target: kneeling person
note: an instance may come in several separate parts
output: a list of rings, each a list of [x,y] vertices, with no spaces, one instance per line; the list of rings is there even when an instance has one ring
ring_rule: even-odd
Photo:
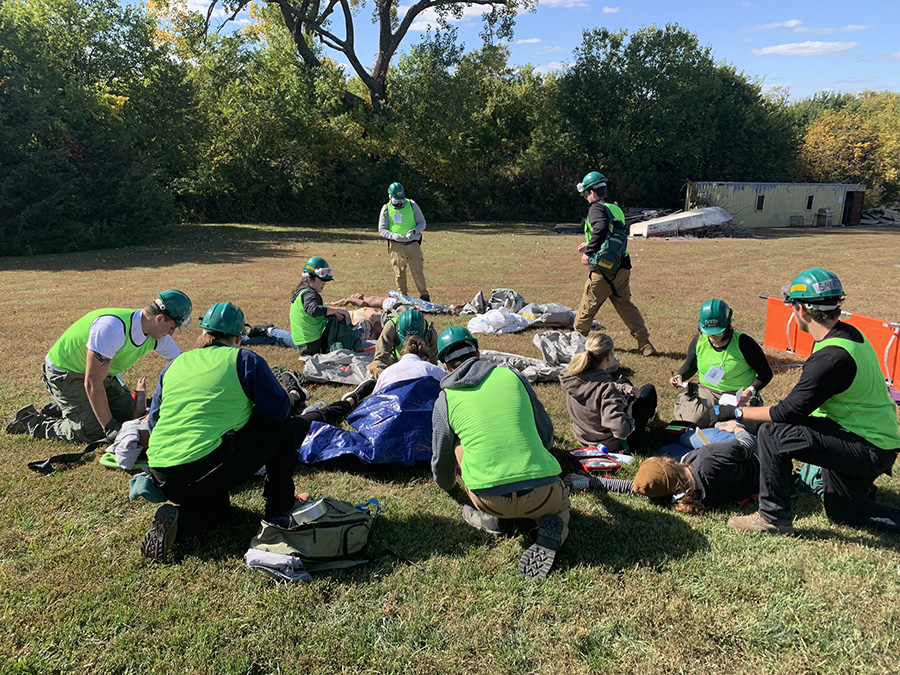
[[[433,416],[433,447],[432,470],[436,484],[449,492],[456,485],[456,468],[460,467],[466,491],[475,507],[463,506],[463,516],[469,524],[493,534],[500,533],[499,519],[534,519],[538,527],[535,542],[522,556],[518,571],[527,578],[543,577],[550,571],[556,554],[568,534],[569,508],[569,491],[560,478],[560,465],[549,451],[553,443],[553,426],[548,414],[527,381],[514,371],[480,360],[477,340],[462,326],[452,326],[441,333],[438,343],[439,357],[451,373],[441,381],[442,391],[435,404]]]
[[[376,344],[376,351],[369,369],[373,376],[378,377],[386,368],[400,361],[402,350],[408,337],[414,335],[422,339],[427,344],[427,353],[425,357],[429,362],[437,364],[437,351],[438,335],[432,323],[427,322],[423,314],[417,309],[409,309],[398,316],[387,320]]]

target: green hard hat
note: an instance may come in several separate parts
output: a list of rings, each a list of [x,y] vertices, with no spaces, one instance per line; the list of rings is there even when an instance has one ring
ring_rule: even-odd
[[[699,330],[706,335],[718,335],[725,331],[730,325],[733,312],[729,306],[723,300],[717,299],[710,299],[703,304],[699,313]]]
[[[597,171],[592,171],[585,175],[581,183],[579,183],[576,187],[579,193],[583,194],[587,191],[597,187],[605,186],[606,178],[603,174]]]
[[[391,199],[398,200],[405,200],[405,191],[402,185],[398,182],[394,182],[389,186],[388,190],[388,194]]]
[[[200,323],[200,327],[208,331],[216,332],[234,336],[244,335],[245,331],[245,322],[244,315],[241,309],[230,302],[216,303],[209,307]]]
[[[844,293],[841,282],[833,272],[816,267],[805,270],[796,276],[789,286],[783,288],[782,292],[786,303],[797,302],[813,305],[824,310],[836,308],[844,297]]]
[[[447,328],[438,336],[438,358],[445,363],[470,353],[473,355],[478,348],[478,342],[465,327],[456,325]]]
[[[178,290],[172,289],[159,292],[154,304],[177,323],[179,327],[183,327],[189,324],[191,320],[192,303],[189,297],[184,293]]]
[[[319,256],[312,256],[305,264],[303,268],[304,273],[317,277],[326,281],[330,281],[333,280],[333,271],[325,259]]]
[[[416,309],[411,309],[406,311],[397,318],[397,334],[402,343],[405,343],[407,337],[411,335],[416,335],[424,340],[427,328],[425,319],[422,313]]]

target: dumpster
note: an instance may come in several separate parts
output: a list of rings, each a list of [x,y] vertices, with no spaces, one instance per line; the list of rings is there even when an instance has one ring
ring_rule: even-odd
[[[830,208],[820,208],[816,215],[815,226],[832,226],[833,222],[834,210]]]

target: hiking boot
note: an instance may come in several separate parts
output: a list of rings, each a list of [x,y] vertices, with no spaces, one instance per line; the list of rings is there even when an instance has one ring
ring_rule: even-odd
[[[288,370],[284,370],[279,374],[278,379],[291,398],[292,408],[292,412],[301,408],[309,398],[309,392],[301,384],[301,377],[292,371]]]
[[[478,530],[483,531],[492,536],[500,536],[502,532],[499,518],[485,513],[469,505],[463,505],[461,514],[466,523]]]
[[[62,413],[61,409],[56,401],[52,401],[43,406],[40,412],[42,416],[58,419],[62,419]]]
[[[768,522],[757,512],[753,514],[745,516],[734,516],[729,518],[727,522],[728,527],[741,531],[750,532],[762,532],[772,534],[794,535],[794,529],[792,525],[776,525]]]
[[[430,302],[430,294],[428,293],[424,293],[420,295],[420,299],[421,299],[426,302]]]
[[[376,379],[367,379],[350,392],[342,396],[341,400],[346,401],[351,401],[354,405],[358,405],[362,400],[371,395],[374,390],[376,383]]]
[[[153,561],[164,563],[169,562],[169,555],[177,534],[178,516],[178,509],[170,504],[163,504],[157,511],[154,517],[153,524],[151,528],[144,537],[140,547],[142,555]]]
[[[14,420],[7,425],[6,429],[6,433],[11,435],[28,433],[27,422],[38,416],[38,412],[32,403],[16,411]]]
[[[274,324],[270,323],[262,324],[252,325],[247,332],[246,336],[247,338],[264,337],[268,337],[268,329],[274,327]]]
[[[535,542],[525,552],[520,559],[519,568],[520,574],[527,579],[544,578],[552,567],[556,554],[562,543],[562,536],[564,528],[564,524],[561,518],[553,513],[544,517],[539,528]]]
[[[648,357],[657,355],[657,351],[653,345],[649,342],[648,342],[640,347],[639,348],[639,353],[643,356]]]

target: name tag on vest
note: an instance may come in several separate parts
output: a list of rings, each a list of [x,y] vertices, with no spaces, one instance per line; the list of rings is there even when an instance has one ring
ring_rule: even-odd
[[[393,222],[396,224],[402,224],[403,220],[403,217],[401,213],[395,213],[393,216]]]
[[[710,385],[715,386],[721,381],[725,374],[724,370],[718,367],[714,366],[710,366],[710,367],[704,376],[704,378]]]

